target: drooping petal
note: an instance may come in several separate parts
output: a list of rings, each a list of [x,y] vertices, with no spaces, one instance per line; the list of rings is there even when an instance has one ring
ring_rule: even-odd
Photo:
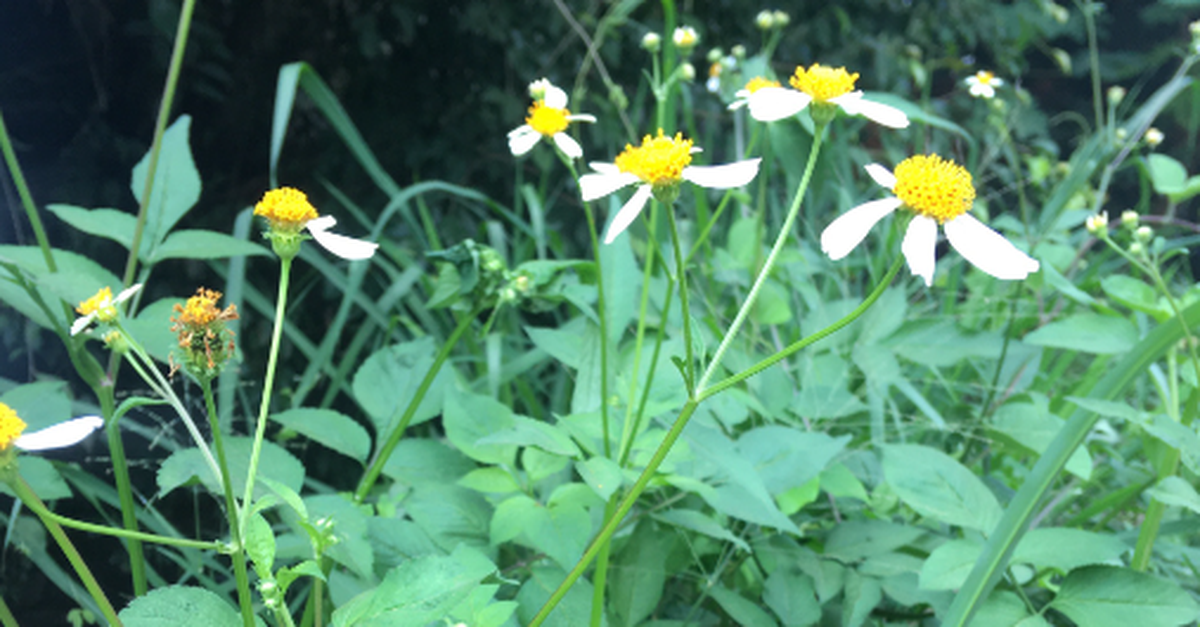
[[[569,135],[564,132],[553,134],[552,138],[558,148],[571,159],[577,159],[582,157],[583,153],[581,146]]]
[[[598,120],[594,115],[588,114],[574,114],[566,116],[567,121],[584,122],[594,123]]]
[[[890,190],[894,188],[896,181],[894,174],[885,167],[879,164],[873,163],[863,167],[868,174],[876,183],[885,188]]]
[[[70,330],[70,334],[73,336],[85,330],[96,318],[96,313],[94,312],[77,318],[72,324]]]
[[[28,451],[37,451],[61,448],[73,445],[81,441],[104,424],[103,419],[98,416],[84,416],[70,420],[30,433],[20,436],[14,443],[18,448]]]
[[[508,140],[510,151],[514,156],[521,156],[529,152],[541,139],[542,135],[532,128],[526,125],[516,129],[523,132],[509,135]]]
[[[118,304],[123,302],[134,296],[138,292],[143,288],[143,284],[139,283],[140,284],[135,284],[121,291],[114,300],[114,304]]]
[[[582,197],[583,201],[592,201],[612,193],[639,180],[636,175],[620,172],[613,166],[611,171],[592,173],[581,176],[579,182]]]
[[[591,167],[593,171],[597,173],[615,175],[620,173],[619,168],[613,163],[593,161],[589,163],[589,167]]]
[[[851,92],[829,100],[841,107],[849,115],[861,115],[881,125],[891,128],[901,129],[909,127],[909,121],[906,114],[894,107],[865,99],[862,92]]]
[[[681,173],[683,178],[693,183],[707,188],[724,189],[739,187],[747,184],[756,176],[761,159],[756,158],[722,165],[708,166],[689,166],[684,168]]]
[[[639,186],[634,194],[618,212],[612,221],[604,240],[604,244],[610,244],[637,218],[652,194],[652,186],[648,184]]]
[[[567,107],[568,101],[568,96],[564,90],[556,86],[551,85],[546,88],[543,101],[545,106],[557,109],[563,109]]]
[[[1038,270],[1040,266],[1039,262],[1020,250],[1001,234],[993,230],[969,214],[964,214],[945,223],[944,228],[949,242],[956,251],[979,269],[992,276],[1004,280],[1019,280]]]
[[[922,278],[927,287],[931,285],[936,263],[936,247],[938,227],[937,221],[930,217],[922,215],[916,215],[909,225],[902,243],[901,249],[912,273]]]
[[[822,250],[833,260],[838,260],[846,256],[861,242],[876,223],[901,205],[902,201],[894,196],[858,205],[836,219],[826,227],[821,236]]]
[[[781,87],[764,87],[750,95],[748,104],[751,116],[760,122],[771,122],[790,117],[801,111],[811,102],[812,98],[808,95],[798,91]]]
[[[330,252],[342,258],[350,260],[358,260],[370,258],[378,248],[378,244],[357,239],[334,233],[329,230],[336,224],[335,217],[326,215],[310,221],[306,227],[316,242]]]

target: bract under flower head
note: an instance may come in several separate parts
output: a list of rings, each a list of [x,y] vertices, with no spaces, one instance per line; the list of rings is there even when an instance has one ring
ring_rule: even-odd
[[[659,129],[657,137],[649,135],[644,136],[642,144],[636,147],[627,144],[625,150],[615,158],[615,164],[619,171],[637,176],[641,181],[656,186],[677,185],[682,179],[682,170],[692,162],[693,141],[683,139],[681,132],[672,137],[664,137],[663,131]]]
[[[115,322],[119,315],[118,305],[135,295],[141,288],[143,284],[136,284],[126,289],[113,298],[110,286],[106,286],[102,288],[94,295],[79,303],[75,311],[81,315],[73,323],[70,330],[71,335],[75,335],[85,330],[95,321],[107,324]]]
[[[508,133],[507,138],[511,152],[515,156],[526,155],[542,138],[548,138],[567,156],[573,159],[582,157],[582,148],[566,131],[571,122],[596,122],[595,116],[587,114],[573,114],[567,109],[568,97],[565,91],[551,84],[545,79],[540,79],[546,83],[539,87],[542,97],[536,100],[529,109],[525,124]]]
[[[975,196],[969,173],[959,165],[934,155],[917,155],[898,164],[894,174],[878,164],[867,165],[866,170],[877,183],[893,191],[894,196],[861,204],[834,220],[823,232],[821,238],[822,250],[834,260],[843,258],[861,242],[876,223],[900,207],[905,206],[916,213],[908,227],[900,248],[912,272],[931,285],[936,263],[935,255],[939,224],[941,224],[952,247],[975,266],[994,277],[1007,280],[1022,279],[1039,269],[1040,264],[967,212]]]

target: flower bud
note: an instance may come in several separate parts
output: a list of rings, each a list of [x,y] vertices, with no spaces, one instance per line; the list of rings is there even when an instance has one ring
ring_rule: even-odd
[[[696,75],[695,67],[690,62],[684,62],[679,67],[680,75],[683,80],[690,82],[694,80]]]
[[[1143,137],[1148,147],[1155,148],[1162,143],[1164,139],[1164,135],[1161,130],[1160,130],[1155,127],[1149,127],[1146,131]]]
[[[689,26],[683,26],[675,29],[673,36],[673,43],[680,51],[686,54],[692,50],[699,42],[699,36],[695,29]]]
[[[530,83],[528,87],[528,91],[531,98],[536,101],[539,100],[544,100],[547,92],[553,86],[547,78],[541,78]]]
[[[643,37],[641,43],[642,48],[652,53],[656,52],[660,49],[661,43],[661,37],[658,33],[652,32],[648,32]]]
[[[1128,252],[1132,255],[1137,256],[1141,256],[1145,251],[1144,244],[1138,241],[1135,241],[1130,244],[1128,248]]]
[[[740,60],[744,60],[746,56],[747,52],[745,46],[739,44],[731,47],[731,54],[735,59]]]
[[[1120,218],[1122,226],[1128,229],[1136,229],[1139,222],[1139,214],[1135,211],[1131,209],[1123,211]]]
[[[758,13],[755,19],[756,27],[764,31],[772,29],[775,25],[773,13],[768,10],[763,10]]]
[[[774,26],[777,28],[782,28],[786,26],[790,23],[790,14],[780,10],[774,10],[773,15]]]
[[[1114,107],[1120,104],[1126,95],[1126,89],[1120,86],[1111,86],[1107,92],[1107,97],[1109,105]]]
[[[1143,243],[1147,243],[1154,238],[1152,227],[1144,225],[1137,228],[1134,233],[1136,240]]]
[[[720,47],[716,47],[709,50],[706,56],[706,60],[710,63],[717,63],[721,61],[724,55],[724,51]]]
[[[1085,224],[1086,230],[1090,233],[1096,235],[1100,235],[1107,232],[1108,220],[1107,214],[1102,211],[1101,212],[1087,217]]]

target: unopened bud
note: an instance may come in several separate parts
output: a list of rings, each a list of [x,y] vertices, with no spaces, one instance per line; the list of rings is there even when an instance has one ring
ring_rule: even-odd
[[[662,37],[658,33],[652,32],[648,32],[643,37],[641,43],[641,47],[646,50],[653,53],[658,51],[660,49]]]
[[[692,81],[695,79],[696,73],[695,67],[689,62],[685,62],[680,65],[679,69],[681,78],[686,81]]]
[[[771,11],[767,10],[763,10],[758,13],[755,19],[756,27],[762,30],[771,30],[774,26],[774,17]]]
[[[1121,222],[1122,226],[1128,229],[1136,229],[1139,223],[1139,215],[1135,210],[1130,209],[1122,212],[1121,217]]]
[[[1158,129],[1154,127],[1150,127],[1146,131],[1143,137],[1148,147],[1155,148],[1164,141],[1164,134]]]
[[[696,46],[699,42],[699,36],[695,29],[689,26],[683,26],[675,29],[673,36],[673,41],[676,47],[683,52],[688,52]]]
[[[1107,213],[1101,212],[1087,217],[1085,221],[1085,226],[1087,231],[1092,234],[1098,235],[1107,231],[1108,223]]]
[[[1122,86],[1111,86],[1107,92],[1107,98],[1110,106],[1117,106],[1124,98],[1127,92]]]
[[[790,15],[782,10],[775,10],[773,13],[774,26],[777,28],[781,28],[787,26],[790,22]]]
[[[1148,243],[1154,236],[1152,228],[1148,226],[1144,225],[1137,228],[1134,233],[1136,240],[1143,243]]]

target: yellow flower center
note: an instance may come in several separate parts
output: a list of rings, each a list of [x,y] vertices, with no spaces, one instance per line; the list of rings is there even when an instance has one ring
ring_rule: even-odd
[[[198,288],[196,295],[189,298],[184,305],[175,305],[174,309],[179,315],[175,321],[182,324],[195,327],[205,326],[220,317],[222,312],[216,305],[222,294],[216,291],[203,288]]]
[[[643,181],[657,187],[676,185],[682,178],[682,170],[691,163],[693,140],[684,140],[679,132],[673,138],[664,136],[662,129],[659,129],[657,138],[650,135],[644,136],[642,146],[636,147],[627,144],[624,151],[616,157],[615,164],[620,171],[633,174]]]
[[[975,197],[971,174],[960,165],[935,155],[916,155],[902,161],[895,169],[896,183],[892,190],[908,207],[921,214],[934,218],[940,223],[952,220],[970,209]]]
[[[254,215],[265,217],[272,226],[292,231],[297,231],[310,221],[318,217],[317,211],[308,200],[306,194],[296,189],[288,187],[282,187],[267,192],[255,206]]]
[[[789,81],[790,86],[810,96],[817,102],[825,102],[833,98],[852,92],[856,81],[859,77],[859,73],[847,73],[844,67],[835,68],[827,67],[815,63],[807,70],[799,65]]]
[[[529,114],[526,120],[527,124],[540,134],[549,137],[564,131],[568,128],[569,121],[566,117],[571,114],[567,108],[560,109],[546,106],[543,100],[537,100],[529,109]]]
[[[752,79],[745,85],[744,89],[751,95],[761,89],[769,87],[780,87],[781,83],[777,81],[767,79],[760,76]]]
[[[98,291],[96,294],[82,302],[76,307],[76,312],[85,316],[95,313],[106,307],[112,306],[113,295],[110,288],[106,286]]]
[[[20,437],[27,426],[25,422],[18,417],[15,411],[5,404],[0,403],[0,451],[8,449],[16,439]]]
[[[990,71],[978,71],[975,77],[978,83],[982,85],[989,85],[994,81],[995,77],[994,73]]]

